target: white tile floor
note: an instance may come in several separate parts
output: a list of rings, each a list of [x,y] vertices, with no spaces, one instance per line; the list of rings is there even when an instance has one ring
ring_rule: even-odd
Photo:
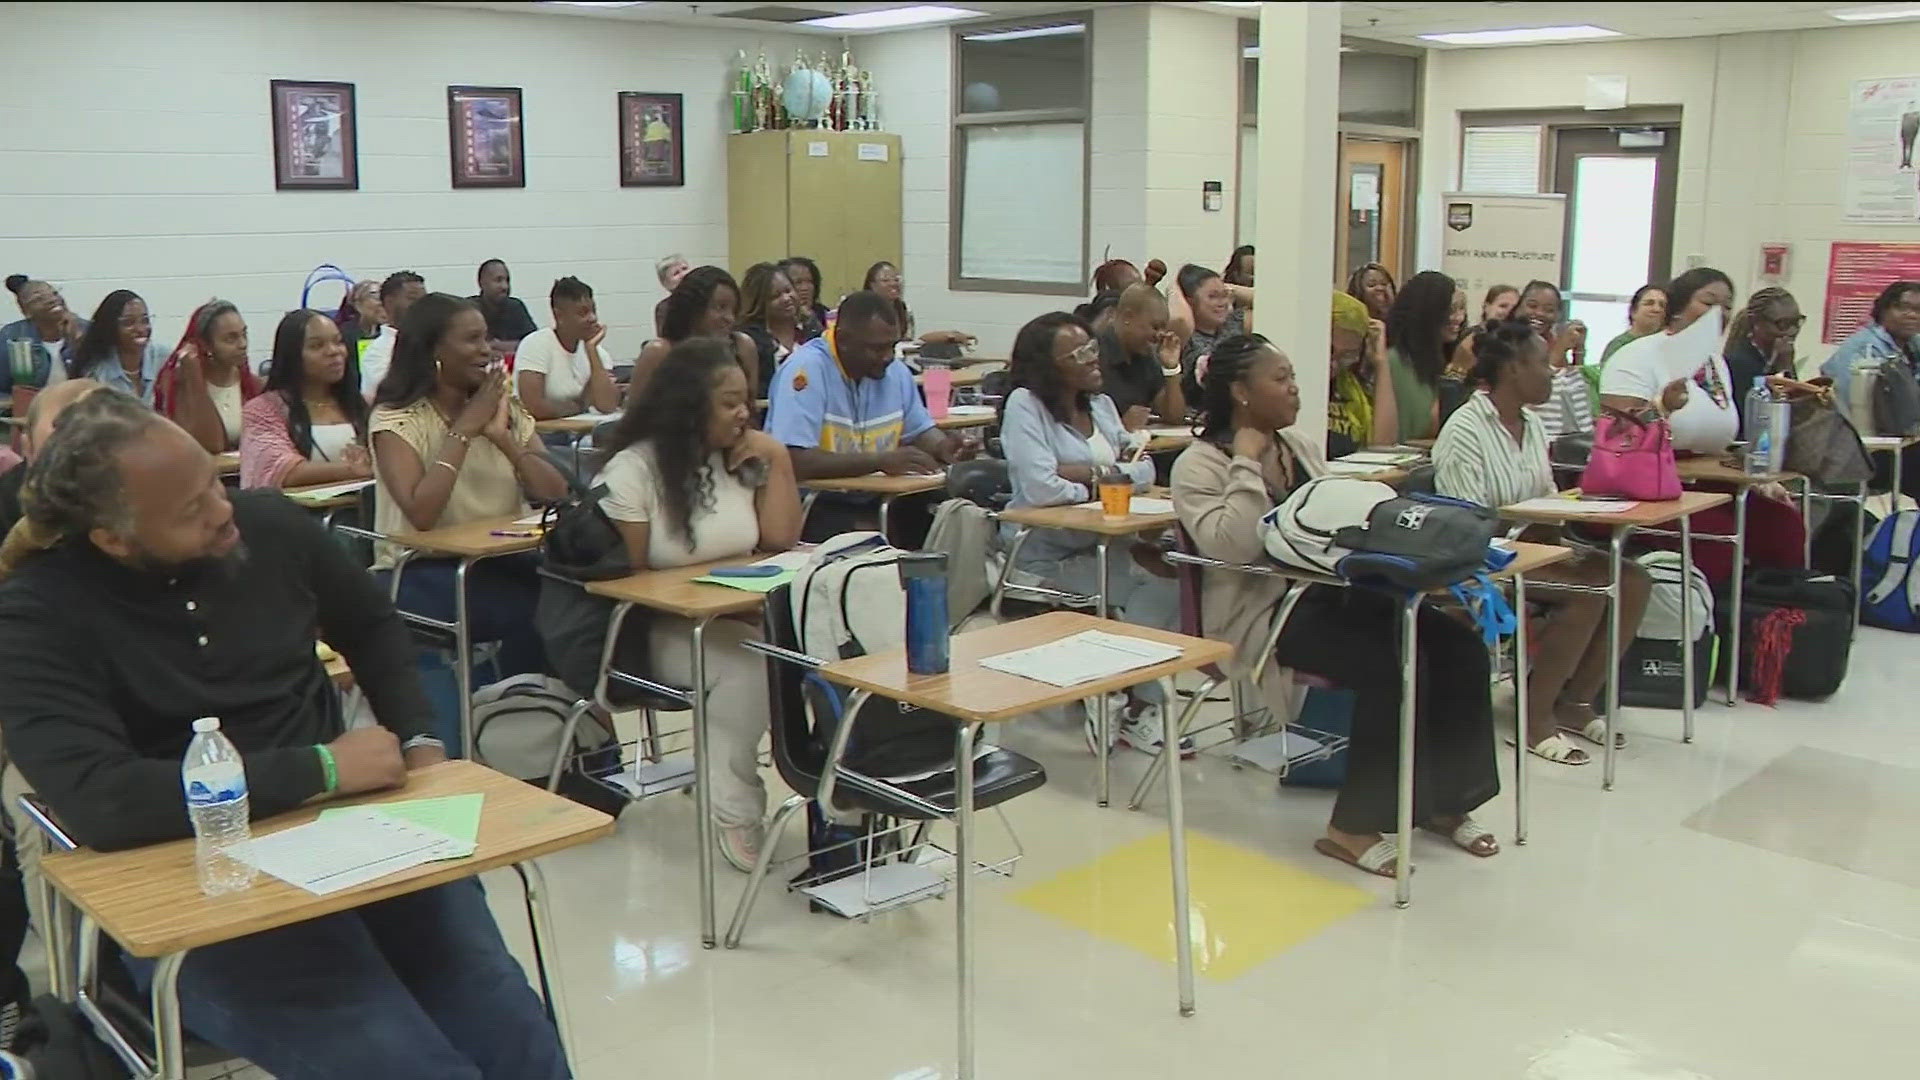
[[[1365,878],[1309,851],[1328,811],[1325,793],[1276,793],[1271,778],[1210,759],[1186,767],[1192,829],[1372,892],[1376,901],[1227,983],[1201,978],[1198,1016],[1176,1016],[1171,967],[1013,902],[1013,893],[1160,829],[1157,802],[1141,813],[1092,806],[1090,761],[1077,729],[1030,720],[1004,739],[1045,762],[1052,783],[1008,808],[1030,853],[1014,882],[985,881],[979,914],[980,1060],[982,1077],[1212,1078],[1231,1074],[1441,1080],[1693,1080],[1920,1075],[1920,1047],[1910,1034],[1920,994],[1920,889],[1708,834],[1682,823],[1784,755],[1804,746],[1904,768],[1920,768],[1920,729],[1906,695],[1914,639],[1862,629],[1846,687],[1830,702],[1703,707],[1695,745],[1678,743],[1678,714],[1631,710],[1617,791],[1602,793],[1595,767],[1535,767],[1533,842],[1484,861],[1422,842],[1412,908],[1394,910],[1388,882]],[[860,925],[806,912],[798,898],[769,891],[740,951],[703,952],[697,940],[688,800],[665,797],[627,811],[614,838],[549,859],[578,1074],[585,1078],[786,1076],[925,1080],[953,1075],[951,905],[930,902]],[[1837,788],[1819,794],[1880,831],[1908,822],[1878,822],[1872,792]],[[523,941],[515,886],[489,883],[511,942]],[[1482,816],[1510,840],[1511,805],[1503,795]],[[723,869],[721,899],[730,906],[744,879]],[[1129,782],[1145,759],[1126,754],[1116,775]]]
[[[1914,790],[1878,800],[1870,789],[1795,790],[1771,808],[1751,794],[1724,806],[1755,818],[1731,841],[1683,823],[1769,766],[1805,747],[1906,769],[1920,768],[1920,730],[1907,697],[1914,638],[1862,629],[1846,686],[1831,702],[1703,707],[1696,744],[1678,743],[1678,714],[1631,710],[1617,791],[1601,792],[1597,768],[1535,767],[1533,842],[1484,861],[1422,841],[1412,908],[1393,909],[1389,882],[1363,877],[1309,851],[1330,805],[1326,794],[1275,791],[1271,778],[1208,758],[1186,768],[1193,831],[1371,892],[1375,901],[1227,982],[1201,977],[1197,1017],[1177,1017],[1171,967],[1014,902],[1014,893],[1161,829],[1157,801],[1141,813],[1092,806],[1090,761],[1077,728],[1029,720],[1003,739],[1046,763],[1052,783],[1008,808],[1029,852],[1014,882],[987,880],[979,892],[980,1076],[997,1079],[1289,1077],[1329,1080],[1746,1080],[1920,1076],[1920,1045],[1911,1035],[1920,992],[1920,888],[1769,850],[1765,815],[1787,824],[1810,799],[1846,809],[1879,837],[1916,823],[1875,817],[1914,804]],[[740,951],[702,951],[697,940],[689,800],[668,796],[628,810],[614,838],[548,859],[577,1076],[591,1080],[799,1077],[928,1080],[953,1076],[951,905],[931,901],[862,925],[807,913],[798,898],[769,890]],[[508,941],[525,954],[517,884],[502,876],[488,881]],[[1481,815],[1510,842],[1511,805],[1505,795]],[[729,909],[745,878],[722,869],[721,902]],[[1130,783],[1146,759],[1125,754],[1116,779]]]

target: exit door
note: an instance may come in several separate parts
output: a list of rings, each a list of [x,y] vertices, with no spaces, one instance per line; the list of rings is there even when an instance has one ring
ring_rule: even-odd
[[[1670,278],[1679,128],[1555,128],[1553,190],[1568,196],[1564,241],[1563,282],[1569,308],[1566,317],[1584,321],[1590,329],[1590,341],[1604,342],[1627,327],[1632,293],[1648,282],[1664,283]]]
[[[1406,279],[1401,253],[1405,222],[1406,142],[1342,137],[1337,192],[1339,226],[1336,239],[1336,282],[1344,282],[1354,268],[1373,262],[1386,266],[1398,281]]]

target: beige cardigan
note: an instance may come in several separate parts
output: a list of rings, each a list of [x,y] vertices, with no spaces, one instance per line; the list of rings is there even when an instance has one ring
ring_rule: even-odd
[[[1171,473],[1171,492],[1177,516],[1198,555],[1233,563],[1267,563],[1268,559],[1259,532],[1260,518],[1273,507],[1260,461],[1234,456],[1207,441],[1196,440],[1178,458]],[[1289,671],[1278,666],[1271,656],[1259,657],[1275,608],[1287,589],[1286,580],[1222,570],[1204,570],[1200,601],[1204,636],[1233,644],[1234,652],[1225,669],[1234,678],[1250,676],[1262,661],[1261,696],[1276,717],[1291,720],[1296,715],[1300,696]],[[1280,432],[1308,479],[1328,472],[1321,450],[1288,429]]]

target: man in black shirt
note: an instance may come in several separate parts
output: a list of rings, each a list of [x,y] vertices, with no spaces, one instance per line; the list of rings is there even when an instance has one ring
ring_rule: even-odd
[[[80,843],[106,851],[191,835],[178,777],[193,718],[213,715],[244,757],[253,815],[265,818],[314,800],[405,785],[408,771],[445,760],[413,669],[414,647],[385,595],[305,513],[272,491],[226,492],[209,457],[185,431],[125,395],[94,393],[72,406],[31,467],[23,497],[28,513],[0,553],[0,732],[14,764]],[[282,1078],[557,1078],[569,1075],[554,1030],[500,937],[477,883],[469,879],[191,952],[177,981],[187,1027]],[[380,725],[344,732],[340,703],[314,652],[315,630],[350,662]],[[127,960],[137,981],[152,979],[151,962]]]
[[[1130,431],[1144,427],[1153,413],[1172,425],[1183,422],[1189,409],[1181,387],[1180,343],[1170,331],[1167,302],[1161,294],[1143,283],[1134,283],[1123,292],[1110,326],[1098,335],[1104,388]]]
[[[480,265],[478,272],[479,293],[468,298],[479,307],[486,321],[488,337],[496,353],[503,355],[514,352],[523,338],[535,332],[538,328],[523,302],[511,294],[510,274],[504,260],[490,259]]]

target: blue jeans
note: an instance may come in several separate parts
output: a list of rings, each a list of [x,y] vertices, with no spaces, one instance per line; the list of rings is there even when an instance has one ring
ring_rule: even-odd
[[[547,671],[542,640],[533,620],[539,594],[538,554],[528,553],[484,560],[474,565],[467,574],[467,598],[472,643],[500,641],[499,672],[502,678]],[[457,562],[445,559],[415,559],[406,563],[397,600],[397,608],[442,621],[454,620],[454,584]],[[387,571],[378,575],[383,588],[388,585]]]
[[[521,969],[506,948],[476,879],[466,879],[348,911],[194,950],[182,965],[178,983],[184,1023],[195,1034],[285,1080],[562,1080],[571,1076],[554,1028]],[[154,963],[128,958],[125,962],[144,993],[150,986]]]

